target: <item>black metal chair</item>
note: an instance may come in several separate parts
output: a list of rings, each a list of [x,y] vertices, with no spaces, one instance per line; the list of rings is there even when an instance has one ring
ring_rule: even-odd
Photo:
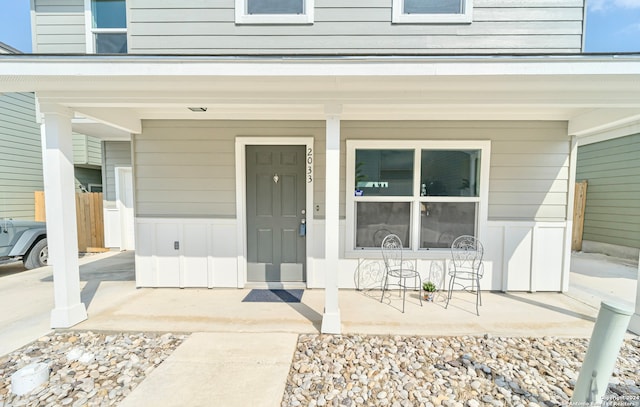
[[[402,306],[402,311],[404,314],[406,298],[407,280],[414,279],[414,290],[420,290],[421,284],[421,278],[419,273],[403,264],[403,246],[400,238],[394,234],[389,234],[383,239],[381,247],[385,268],[384,279],[382,287],[381,303],[383,301],[385,292],[389,283],[389,278],[398,279],[397,285],[402,292],[403,305]],[[422,299],[419,294],[420,304],[422,307]]]
[[[480,282],[484,272],[484,267],[482,262],[484,250],[481,242],[473,236],[467,235],[463,235],[456,238],[451,245],[451,250],[452,260],[449,265],[448,272],[450,278],[449,282],[446,309],[451,298],[454,285],[462,286],[462,290],[469,291],[476,294],[476,312],[479,317],[479,306],[482,305],[481,297]]]

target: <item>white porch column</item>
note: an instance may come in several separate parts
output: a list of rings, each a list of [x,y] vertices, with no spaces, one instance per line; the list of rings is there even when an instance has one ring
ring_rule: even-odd
[[[338,283],[339,233],[339,196],[340,174],[340,120],[341,106],[325,106],[326,118],[326,174],[325,197],[325,305],[321,328],[321,333],[341,334],[341,323],[338,299]]]
[[[40,105],[40,109],[43,114],[43,121],[41,127],[43,158],[43,168],[47,225],[47,237],[50,256],[52,262],[54,289],[54,308],[51,312],[51,328],[67,328],[87,319],[86,307],[80,301],[80,290],[75,195],[71,120],[72,112],[59,106]]]
[[[639,261],[637,277],[637,287],[635,305],[635,309],[634,313],[631,318],[629,325],[629,330],[635,334],[640,335],[640,255],[639,257]]]

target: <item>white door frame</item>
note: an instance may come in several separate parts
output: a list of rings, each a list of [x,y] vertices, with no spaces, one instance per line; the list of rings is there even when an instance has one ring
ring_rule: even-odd
[[[118,208],[120,229],[120,250],[135,250],[135,225],[133,180],[132,167],[114,167],[115,174],[116,206]],[[127,216],[126,212],[130,210],[123,204],[121,197],[121,178],[126,172],[131,173],[131,192],[132,207],[130,208],[131,214],[130,213],[131,219],[129,224],[127,224]]]
[[[247,281],[247,230],[246,207],[246,145],[300,145],[305,146],[306,198],[306,278],[305,285],[312,281],[313,273],[313,264],[311,255],[313,246],[313,194],[315,177],[314,158],[314,137],[237,137],[235,142],[236,182],[236,211],[238,244],[237,249],[238,254],[237,287],[244,288]],[[282,284],[267,284],[274,287]]]

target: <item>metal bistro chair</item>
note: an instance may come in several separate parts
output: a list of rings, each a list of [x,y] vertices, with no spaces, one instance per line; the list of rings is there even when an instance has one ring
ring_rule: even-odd
[[[394,234],[389,234],[383,239],[381,247],[385,268],[384,279],[382,287],[381,303],[383,301],[385,292],[389,283],[389,277],[397,278],[399,289],[402,290],[403,300],[402,312],[404,313],[406,296],[407,280],[414,279],[414,289],[420,289],[421,285],[421,278],[418,272],[407,267],[403,263],[403,246],[400,238]],[[419,294],[420,304],[422,307],[422,299]]]
[[[446,309],[452,296],[452,291],[455,284],[461,286],[463,290],[468,291],[475,292],[476,296],[476,312],[479,317],[479,305],[482,305],[480,286],[480,281],[484,272],[484,267],[482,262],[484,249],[482,243],[473,236],[467,235],[463,235],[456,238],[451,245],[451,250],[452,260],[449,266],[448,273],[450,277],[448,291]]]

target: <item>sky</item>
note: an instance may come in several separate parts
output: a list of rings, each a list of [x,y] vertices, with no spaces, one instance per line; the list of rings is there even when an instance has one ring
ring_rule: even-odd
[[[585,46],[585,52],[640,52],[640,0],[587,0],[587,22]],[[0,0],[0,41],[23,52],[31,52],[31,42],[29,0]]]

